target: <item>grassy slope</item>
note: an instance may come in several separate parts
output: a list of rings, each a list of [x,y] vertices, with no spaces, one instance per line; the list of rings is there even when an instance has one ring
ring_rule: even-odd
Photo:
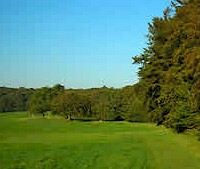
[[[84,168],[91,169],[99,168],[118,169],[145,169],[200,169],[200,143],[193,138],[189,138],[188,136],[174,134],[170,131],[163,128],[147,124],[125,123],[105,122],[101,123],[95,122],[89,123],[71,122],[67,122],[63,119],[44,119],[40,118],[34,119],[27,119],[25,113],[17,113],[13,114],[0,114],[0,169],[15,168],[21,168],[38,169],[43,168],[84,169]],[[10,167],[14,164],[15,167]]]

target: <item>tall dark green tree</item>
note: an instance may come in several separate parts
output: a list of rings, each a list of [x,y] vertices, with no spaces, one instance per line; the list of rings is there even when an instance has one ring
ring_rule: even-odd
[[[146,98],[145,102],[148,108],[148,114],[149,120],[157,123],[158,124],[164,124],[167,126],[175,128],[179,132],[183,131],[188,128],[196,128],[194,124],[200,112],[199,105],[199,97],[200,89],[199,85],[200,73],[200,0],[174,0],[170,8],[168,7],[164,12],[164,16],[160,18],[154,18],[152,23],[149,24],[148,45],[142,54],[133,58],[134,63],[141,64],[141,67],[139,73],[140,79],[140,83],[144,85],[144,89],[146,92]]]

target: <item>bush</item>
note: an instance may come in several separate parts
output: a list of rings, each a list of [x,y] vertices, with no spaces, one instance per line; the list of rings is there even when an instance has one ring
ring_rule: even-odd
[[[171,112],[169,116],[168,114],[168,118],[165,124],[166,125],[169,127],[172,127],[177,133],[181,133],[188,129],[190,129],[195,128],[196,122],[196,114],[191,112],[190,111],[187,106],[188,105],[181,104],[183,105],[181,105],[175,110],[174,111],[172,114]]]

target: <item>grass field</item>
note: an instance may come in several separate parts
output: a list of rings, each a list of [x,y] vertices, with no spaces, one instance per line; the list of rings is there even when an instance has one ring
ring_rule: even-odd
[[[142,124],[123,122],[68,122],[64,119],[27,118],[25,113],[6,114],[0,114],[0,169],[200,169],[200,144],[195,138],[184,135],[177,135],[162,127],[157,127],[151,124]]]

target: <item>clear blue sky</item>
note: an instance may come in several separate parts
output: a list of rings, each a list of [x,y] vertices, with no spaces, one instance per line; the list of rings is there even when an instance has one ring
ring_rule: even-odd
[[[109,87],[121,87],[133,84],[138,81],[137,73],[138,67],[132,64],[132,56],[139,54],[145,46],[146,41],[145,34],[147,34],[148,24],[151,20],[153,16],[162,16],[162,11],[170,4],[170,0],[0,0],[0,86],[18,87],[22,86],[27,87],[34,87],[51,86],[57,83],[63,84],[68,88],[82,88],[99,87],[105,85]]]

